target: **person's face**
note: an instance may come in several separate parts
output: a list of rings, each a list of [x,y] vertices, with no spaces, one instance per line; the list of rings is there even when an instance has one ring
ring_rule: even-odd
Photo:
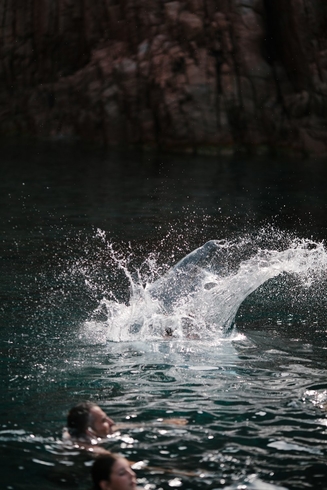
[[[108,417],[104,411],[100,407],[96,406],[91,408],[90,413],[90,422],[91,428],[94,433],[97,437],[105,437],[113,432],[114,421]]]
[[[106,484],[101,487],[106,490],[136,490],[136,476],[134,472],[131,468],[127,460],[123,458],[119,458],[114,464],[111,472],[109,481],[104,483]]]

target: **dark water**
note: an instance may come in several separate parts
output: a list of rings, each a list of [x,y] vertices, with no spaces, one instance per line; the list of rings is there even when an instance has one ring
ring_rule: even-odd
[[[1,166],[0,221],[1,231],[0,336],[1,348],[0,441],[1,489],[89,489],[89,458],[65,449],[60,438],[67,411],[76,402],[87,399],[98,402],[116,421],[135,421],[135,426],[114,437],[104,445],[134,461],[146,461],[153,469],[138,469],[139,484],[150,490],[178,487],[184,489],[279,489],[326,488],[327,420],[325,406],[327,402],[326,281],[326,161],[235,157],[230,158],[160,155],[109,151],[59,144],[1,144]],[[209,240],[219,241],[219,257],[202,259],[200,276],[188,268],[174,291],[162,289],[161,277],[172,277],[174,264]],[[189,423],[185,426],[163,425],[159,419],[184,416]],[[175,332],[169,341],[161,337],[167,321]],[[192,328],[191,339],[184,334],[185,317]]]

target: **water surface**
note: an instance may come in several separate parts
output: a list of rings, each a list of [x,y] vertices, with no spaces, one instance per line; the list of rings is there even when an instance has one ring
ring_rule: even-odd
[[[0,210],[1,244],[0,322],[1,360],[0,435],[2,487],[6,489],[89,489],[89,457],[65,449],[60,435],[68,409],[78,401],[89,399],[98,402],[115,420],[135,423],[134,427],[112,437],[104,446],[152,468],[137,470],[139,483],[149,489],[178,487],[183,489],[224,488],[289,489],[326,488],[326,409],[327,398],[326,367],[326,312],[325,185],[327,169],[324,161],[234,157],[224,158],[107,151],[70,144],[2,144]],[[182,258],[214,239],[215,252],[203,253],[200,260]],[[161,423],[161,419],[184,417],[189,423],[183,427]],[[172,336],[165,338],[166,328],[172,329]]]

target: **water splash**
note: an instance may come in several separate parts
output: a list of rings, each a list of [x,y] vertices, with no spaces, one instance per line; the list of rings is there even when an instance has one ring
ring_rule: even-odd
[[[318,277],[325,275],[327,268],[327,254],[324,244],[305,239],[290,238],[280,232],[277,240],[275,231],[269,233],[269,241],[267,230],[262,230],[256,237],[248,236],[233,241],[223,240],[211,240],[187,255],[164,273],[165,267],[159,263],[159,254],[152,253],[138,266],[133,265],[133,252],[124,255],[115,251],[111,243],[107,242],[107,251],[111,261],[124,276],[129,286],[129,297],[127,301],[117,300],[118,294],[111,290],[104,294],[90,320],[85,324],[85,328],[99,330],[99,325],[106,328],[106,339],[113,341],[150,340],[167,338],[172,339],[191,339],[214,340],[225,335],[232,327],[238,310],[245,299],[261,285],[278,276],[289,275],[295,276],[301,282],[303,287],[309,287],[316,282]],[[106,242],[105,235],[99,231],[102,240]],[[90,287],[97,287],[94,283]]]

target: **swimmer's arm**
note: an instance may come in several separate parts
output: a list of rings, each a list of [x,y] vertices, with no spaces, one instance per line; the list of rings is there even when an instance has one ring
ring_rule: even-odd
[[[187,419],[181,418],[170,418],[164,419],[160,418],[155,421],[139,423],[132,423],[128,422],[126,423],[124,422],[116,424],[113,427],[113,431],[115,432],[120,430],[137,428],[140,427],[145,427],[151,425],[151,426],[156,425],[159,423],[162,425],[176,425],[183,426],[188,424],[188,423]]]
[[[140,461],[135,463],[131,462],[130,463],[132,469],[135,470],[142,470],[144,469],[154,473],[158,473],[171,474],[183,476],[197,476],[202,472],[194,472],[168,468],[158,467],[147,466],[147,465],[144,461]]]
[[[159,422],[164,425],[187,425],[188,423],[187,419],[181,418],[168,418],[166,419],[157,419],[156,422]]]

